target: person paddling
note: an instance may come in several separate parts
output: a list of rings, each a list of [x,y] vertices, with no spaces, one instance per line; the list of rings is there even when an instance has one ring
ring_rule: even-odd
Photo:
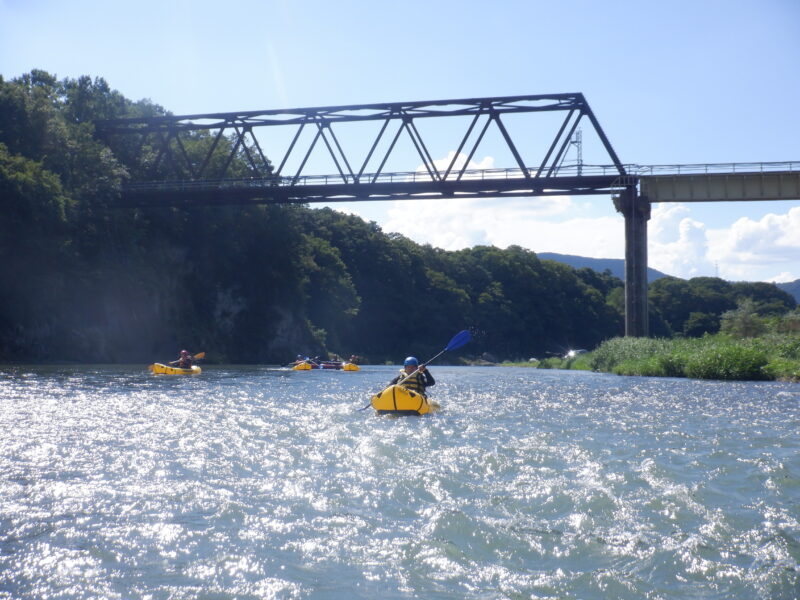
[[[391,381],[389,385],[399,384],[403,387],[420,393],[424,395],[427,387],[435,386],[435,380],[424,364],[420,365],[418,359],[413,356],[409,356],[404,361],[404,367],[397,376]]]
[[[172,365],[177,365],[178,368],[186,369],[190,369],[192,366],[194,358],[189,353],[187,350],[181,350],[179,359],[175,361],[168,363]]]

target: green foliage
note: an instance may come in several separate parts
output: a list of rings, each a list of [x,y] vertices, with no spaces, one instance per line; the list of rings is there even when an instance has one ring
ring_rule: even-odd
[[[164,110],[148,102],[130,103],[100,79],[58,80],[38,70],[10,82],[0,81],[0,195],[3,203],[0,230],[0,360],[68,360],[101,361],[168,359],[179,347],[209,345],[213,355],[252,363],[305,347],[318,350],[312,329],[296,306],[305,275],[288,260],[272,260],[304,245],[292,208],[200,209],[194,211],[117,209],[120,185],[130,171],[143,172],[155,152],[153,140],[146,140],[142,148],[133,137],[102,141],[95,137],[93,120],[114,117],[164,114]],[[188,155],[199,158],[209,143],[206,135],[186,145]]]
[[[68,200],[63,191],[60,179],[53,173],[43,168],[42,164],[19,155],[12,155],[5,144],[0,141],[0,195],[3,199],[3,218],[0,223],[3,227],[3,240],[14,238],[17,243],[24,243],[24,236],[19,235],[19,228],[24,227],[39,238],[44,238],[64,229],[66,222],[66,208]]]
[[[774,326],[776,331],[780,333],[800,333],[800,309],[796,309],[792,313],[787,313],[777,320]]]
[[[752,312],[759,316],[780,315],[795,308],[797,304],[793,297],[773,284],[740,282],[730,283],[717,278],[705,277],[694,278],[687,281],[672,277],[666,277],[657,280],[650,285],[648,294],[652,313],[663,319],[668,328],[651,323],[651,332],[657,335],[668,336],[673,332],[692,337],[700,337],[708,333],[714,333],[719,330],[718,321],[723,313],[734,311],[739,303],[745,300],[752,301]]]
[[[591,354],[590,361],[591,369],[596,371],[613,372],[614,367],[623,362],[640,360],[663,351],[667,344],[666,340],[653,338],[617,337],[604,342]]]
[[[555,357],[549,357],[544,359],[537,364],[538,368],[549,369],[580,370],[591,371],[591,360],[589,355],[583,354],[573,358]]]
[[[725,312],[721,317],[721,331],[735,337],[744,338],[756,337],[762,335],[767,329],[767,324],[758,314],[755,303],[752,299],[745,297],[740,300],[737,309]]]
[[[565,368],[564,361],[561,357],[549,357],[540,361],[537,368],[546,369],[560,369]]]
[[[775,357],[770,360],[768,364],[764,367],[764,373],[767,378],[775,380],[782,380],[796,382],[800,382],[800,359],[794,360],[781,357]]]
[[[772,334],[764,337],[743,340],[727,335],[720,334],[696,339],[678,339],[618,338],[606,341],[590,355],[590,365],[593,370],[629,375],[696,378],[701,379],[742,380],[782,379],[797,380],[797,373],[800,368],[800,336]]]
[[[720,320],[719,316],[713,314],[702,312],[690,312],[688,319],[684,322],[683,329],[683,334],[687,337],[701,337],[707,334],[712,334],[718,332],[720,328]]]
[[[767,374],[764,369],[769,361],[766,352],[758,348],[732,343],[721,342],[702,345],[689,359],[685,367],[685,375],[690,378],[732,380],[756,380],[767,379]]]
[[[342,338],[347,335],[346,330],[352,326],[352,319],[358,314],[360,299],[338,249],[334,247],[326,240],[310,236],[304,236],[304,243],[295,258],[296,264],[304,274],[303,285],[303,294],[306,310],[310,321],[326,331],[325,341],[322,345],[329,344],[336,348],[342,348]],[[318,335],[314,335],[317,340],[323,339]]]

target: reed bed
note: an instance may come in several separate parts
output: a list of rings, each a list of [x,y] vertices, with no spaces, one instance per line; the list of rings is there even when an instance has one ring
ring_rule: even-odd
[[[775,334],[754,338],[738,338],[724,334],[710,335],[700,338],[653,339],[647,338],[615,338],[608,340],[586,356],[589,369],[623,375],[634,375],[729,380],[777,380],[800,381],[800,336],[793,334]]]

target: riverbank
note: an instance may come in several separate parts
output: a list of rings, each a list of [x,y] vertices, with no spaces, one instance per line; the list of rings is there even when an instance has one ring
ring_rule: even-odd
[[[741,339],[722,334],[698,338],[653,339],[649,338],[614,338],[603,343],[594,351],[571,358],[548,358],[537,363],[539,368],[580,369],[624,375],[671,377],[703,379],[754,381],[766,380],[800,382],[800,337],[796,334],[769,334],[761,337]]]

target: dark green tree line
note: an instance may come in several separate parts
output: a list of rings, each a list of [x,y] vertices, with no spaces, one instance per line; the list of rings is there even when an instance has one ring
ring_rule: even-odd
[[[689,337],[700,337],[706,333],[713,334],[720,330],[722,314],[737,308],[738,304],[744,300],[751,300],[754,311],[761,316],[776,316],[792,310],[798,305],[793,297],[773,284],[758,282],[728,282],[718,278],[708,277],[698,277],[687,280],[671,277],[665,277],[652,282],[649,287],[649,303],[657,324],[657,333],[663,337],[678,335]]]

